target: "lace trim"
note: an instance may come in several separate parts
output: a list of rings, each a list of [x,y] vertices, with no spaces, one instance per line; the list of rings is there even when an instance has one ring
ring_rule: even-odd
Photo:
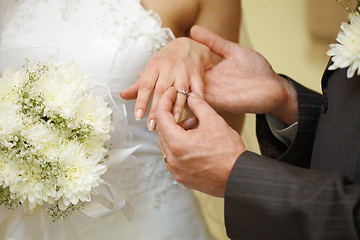
[[[135,158],[124,164],[128,164],[121,167],[123,168],[116,170],[116,174],[121,176],[117,186],[124,191],[126,196],[136,196],[139,192],[146,191],[150,191],[153,195],[152,203],[155,208],[161,208],[161,203],[167,203],[167,193],[174,189],[179,189],[184,188],[184,186],[176,182],[173,177],[166,168],[162,162],[158,161],[139,161]],[[134,182],[133,179],[137,179],[137,182]],[[143,183],[138,186],[138,182]]]
[[[82,0],[64,0],[62,8],[61,7],[60,11],[62,14],[63,20],[66,21],[70,19],[73,14],[79,10],[80,3],[81,4],[85,2]],[[44,0],[47,1],[49,0]]]
[[[170,41],[176,38],[169,28],[163,28],[161,20],[158,14],[151,10],[145,10],[139,1],[134,2],[129,0],[97,0],[98,7],[99,10],[96,17],[98,25],[102,31],[103,36],[114,36],[119,39],[120,49],[126,46],[130,40],[137,39],[144,36],[148,43],[147,43],[149,54],[153,55]],[[12,10],[17,10],[15,20],[13,23],[16,26],[6,26],[18,28],[22,22],[32,19],[34,16],[34,8],[42,3],[48,3],[52,0],[20,0],[17,2],[12,2]],[[63,21],[70,21],[75,14],[81,10],[82,4],[88,4],[88,2],[84,0],[56,0],[60,6],[59,8]],[[139,12],[137,19],[133,17],[134,11]]]
[[[151,10],[145,10],[139,1],[135,7],[133,1],[131,3],[121,0],[114,0],[110,1],[106,0],[101,0],[101,9],[102,13],[99,14],[97,18],[99,26],[103,29],[103,35],[115,35],[120,41],[121,47],[124,47],[128,44],[129,40],[136,39],[143,37],[148,40],[148,44],[147,44],[149,52],[152,55],[162,48],[164,46],[171,40],[175,38],[175,36],[169,28],[163,28],[159,15]],[[132,14],[134,13],[134,6],[140,13],[138,18],[133,18]],[[128,34],[124,36],[124,32]]]
[[[41,3],[47,3],[50,1],[48,0],[8,0],[13,2],[11,3],[19,8],[17,12],[21,14],[20,15],[18,19],[28,19],[35,15],[33,11],[30,11],[34,8],[33,7]],[[61,5],[60,9],[59,9],[62,15],[63,20],[65,21],[69,20],[74,13],[78,11],[80,4],[84,2],[84,0],[58,0]]]

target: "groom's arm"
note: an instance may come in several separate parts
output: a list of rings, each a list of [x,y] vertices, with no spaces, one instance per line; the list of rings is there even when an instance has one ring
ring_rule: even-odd
[[[268,122],[267,122],[264,114],[257,115],[256,131],[261,151],[261,153],[265,156],[275,159],[297,166],[308,168],[310,164],[311,155],[316,129],[322,105],[322,95],[303,86],[286,76],[281,75],[291,82],[295,89],[297,94],[298,110],[298,128],[294,139],[289,144],[285,144],[276,137],[274,135],[271,131]]]
[[[225,195],[225,219],[228,236],[233,239],[351,239],[358,239],[359,217],[360,185],[354,184],[338,173],[305,169],[299,167],[309,167],[311,154],[316,127],[322,103],[322,96],[288,79],[294,83],[298,95],[299,127],[295,138],[288,147],[281,142],[272,134],[264,115],[257,115],[257,125],[258,135],[262,151],[265,156],[260,156],[250,152],[246,152],[240,155],[233,168],[228,180]],[[272,159],[266,156],[271,156],[276,159]],[[292,166],[286,163],[298,166]]]
[[[225,195],[225,221],[228,236],[232,239],[265,239],[269,240],[324,239],[330,240],[341,239],[358,239],[359,216],[360,185],[351,183],[340,173],[311,170],[292,166],[288,164],[249,152],[244,152],[237,160],[228,179]]]

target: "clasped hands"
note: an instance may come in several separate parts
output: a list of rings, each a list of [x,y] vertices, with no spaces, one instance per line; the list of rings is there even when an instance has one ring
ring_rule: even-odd
[[[204,28],[195,25],[191,30],[191,39],[185,38],[179,38],[172,41],[155,55],[150,61],[144,71],[139,75],[139,79],[134,85],[119,94],[125,99],[132,99],[137,98],[135,108],[135,117],[140,119],[144,116],[152,91],[154,91],[153,98],[148,117],[148,128],[152,130],[156,129],[159,137],[159,145],[161,152],[167,157],[166,166],[178,182],[190,188],[201,191],[214,196],[223,197],[230,172],[239,155],[247,150],[239,134],[230,127],[217,113],[223,111],[235,113],[271,113],[287,124],[297,121],[297,109],[296,92],[288,81],[275,73],[268,61],[261,55],[253,50],[225,40]],[[179,122],[186,99],[185,94],[177,94],[176,88],[192,92],[187,99],[187,103],[189,110],[194,116]],[[211,52],[219,56],[222,60],[215,65],[212,60]]]

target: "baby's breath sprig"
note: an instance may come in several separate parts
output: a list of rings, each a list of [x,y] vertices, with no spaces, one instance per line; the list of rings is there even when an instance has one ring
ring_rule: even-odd
[[[48,216],[52,218],[53,222],[60,221],[63,219],[67,218],[71,214],[80,212],[83,208],[84,210],[85,202],[80,201],[76,204],[74,204],[70,203],[66,210],[60,210],[58,203],[46,209],[46,212]]]
[[[0,205],[3,205],[9,209],[10,209],[14,210],[18,205],[19,203],[15,200],[11,198],[11,193],[9,189],[9,187],[3,188],[4,187],[0,187]]]
[[[82,143],[87,139],[89,138],[91,134],[94,130],[95,129],[91,126],[87,124],[80,123],[80,126],[74,129],[72,129],[68,137],[68,139],[72,140],[75,139],[81,143]]]

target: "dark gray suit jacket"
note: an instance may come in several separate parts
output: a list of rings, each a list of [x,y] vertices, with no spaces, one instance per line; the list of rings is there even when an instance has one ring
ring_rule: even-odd
[[[325,71],[322,81],[323,95],[318,94],[292,81],[298,93],[299,127],[296,137],[289,147],[285,146],[272,135],[263,115],[257,115],[257,133],[260,146],[263,156],[248,152],[243,153],[235,163],[229,178],[225,195],[225,220],[228,236],[232,239],[268,240],[301,239],[311,240],[316,239],[333,240],[359,239],[360,221],[360,110],[360,77],[356,76],[351,79],[347,79],[346,74],[347,69],[332,71]]]

